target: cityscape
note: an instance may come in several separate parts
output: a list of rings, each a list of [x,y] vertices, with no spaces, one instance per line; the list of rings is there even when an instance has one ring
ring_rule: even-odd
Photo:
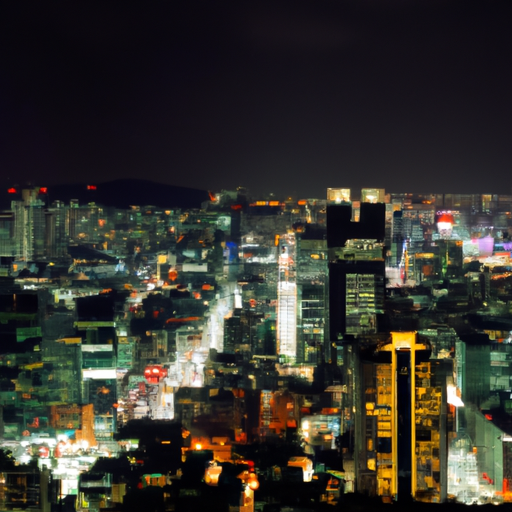
[[[323,198],[254,197],[244,188],[214,192],[178,189],[181,207],[163,203],[162,185],[136,180],[127,184],[86,184],[53,192],[51,187],[12,185],[3,192],[0,228],[1,449],[0,509],[5,510],[198,510],[207,502],[212,510],[315,510],[342,506],[349,496],[367,496],[388,503],[414,500],[419,503],[504,504],[512,502],[512,288],[512,194],[393,193],[380,188],[328,188]],[[124,208],[100,202],[102,187],[116,186],[128,196],[128,184],[143,195],[152,188],[156,204],[132,204]]]
[[[59,2],[3,2],[0,17],[0,491],[0,512],[19,510],[40,512],[377,512],[391,508],[422,512],[512,505],[512,189],[510,185],[512,123],[511,0],[304,0],[120,2]]]

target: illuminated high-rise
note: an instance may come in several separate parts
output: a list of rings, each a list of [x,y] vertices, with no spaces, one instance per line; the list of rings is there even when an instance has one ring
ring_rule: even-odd
[[[282,356],[283,359],[295,361],[297,354],[297,285],[296,280],[295,257],[296,247],[295,234],[287,234],[280,237],[278,267],[277,314],[276,332],[277,352],[278,356]]]
[[[359,221],[354,223],[352,204],[344,202],[335,202],[327,204],[327,240],[329,252],[329,292],[330,314],[330,336],[333,341],[341,341],[347,336],[376,333],[378,331],[377,316],[383,312],[385,288],[385,268],[384,251],[385,229],[385,203],[361,203],[359,210]]]
[[[22,200],[18,201],[13,201],[11,208],[14,214],[15,257],[24,261],[28,261],[44,257],[45,255],[45,214],[43,201],[38,196],[39,189],[35,188],[33,189],[24,189],[22,192]]]
[[[359,482],[366,486],[366,490],[388,499],[396,499],[399,493],[405,496],[410,495],[419,501],[442,502],[447,498],[448,433],[452,428],[451,417],[446,409],[448,379],[453,373],[452,361],[430,359],[430,343],[418,338],[416,332],[392,332],[390,339],[378,346],[374,361],[367,359],[363,365],[359,381],[363,407],[358,413],[357,452]]]

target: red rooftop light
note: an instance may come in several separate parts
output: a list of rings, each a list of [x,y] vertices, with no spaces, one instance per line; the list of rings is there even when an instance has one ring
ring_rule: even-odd
[[[444,223],[452,225],[455,223],[453,215],[448,213],[443,213],[438,219],[437,223],[440,224],[440,223]]]
[[[146,381],[150,384],[158,384],[161,379],[167,377],[167,370],[160,365],[148,365],[145,369],[144,374]]]

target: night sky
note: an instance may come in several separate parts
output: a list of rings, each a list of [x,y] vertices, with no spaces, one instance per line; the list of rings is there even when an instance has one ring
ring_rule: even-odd
[[[254,195],[269,192],[306,197],[325,197],[325,187],[381,187],[394,192],[446,192],[511,193],[512,121],[512,1],[393,0],[227,1],[111,2],[107,1],[29,2],[13,0],[0,5],[0,177],[16,184],[28,180],[38,185],[81,182],[99,183],[118,178],[138,178],[217,191],[245,185]]]

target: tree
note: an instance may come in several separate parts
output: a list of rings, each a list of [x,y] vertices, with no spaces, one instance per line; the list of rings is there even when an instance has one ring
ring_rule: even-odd
[[[6,450],[2,448],[1,450],[0,448],[0,471],[7,471],[11,470],[15,468],[15,460],[10,450]]]

